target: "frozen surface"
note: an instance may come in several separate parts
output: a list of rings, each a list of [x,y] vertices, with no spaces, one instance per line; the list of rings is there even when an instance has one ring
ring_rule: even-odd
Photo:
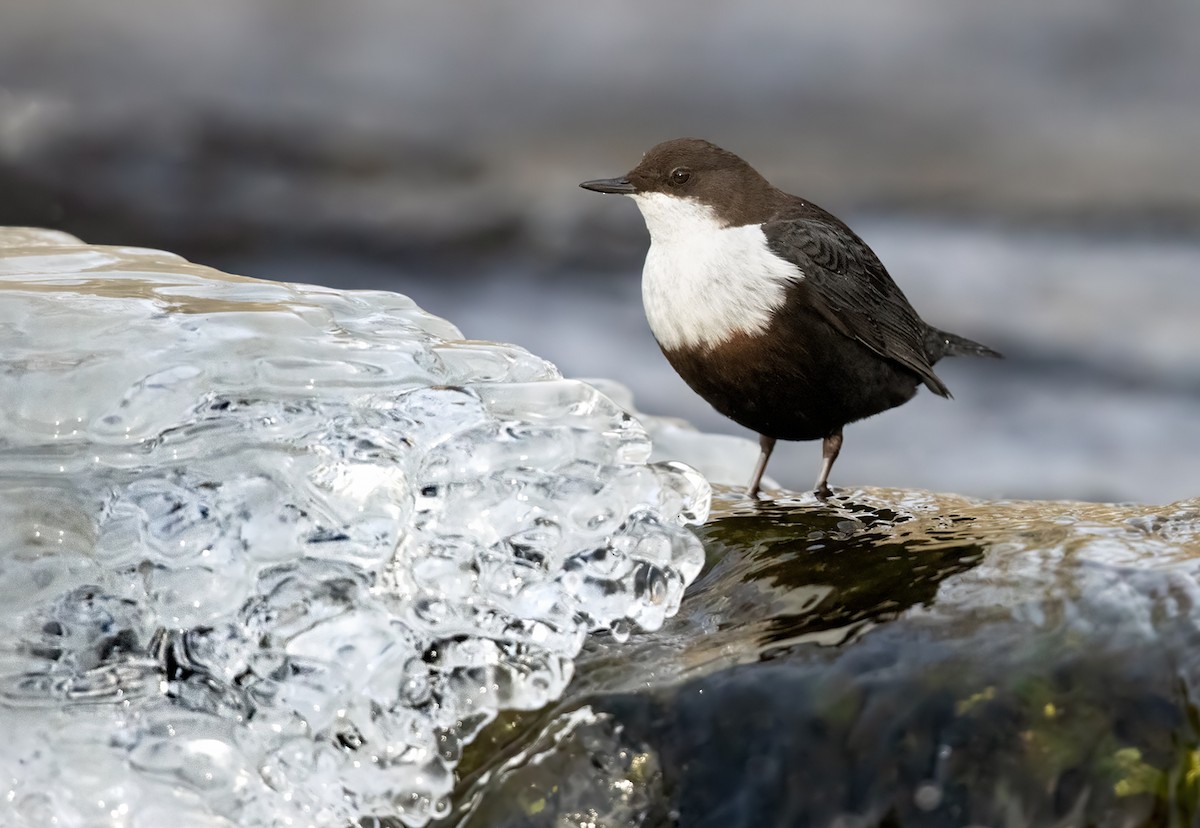
[[[500,710],[537,708],[561,693],[588,632],[654,628],[676,609],[684,587],[702,565],[702,550],[686,525],[705,519],[709,485],[693,470],[673,462],[647,465],[651,446],[643,427],[590,385],[562,379],[551,365],[516,347],[462,341],[458,330],[396,294],[343,292],[233,277],[157,251],[87,246],[64,234],[0,229],[0,733],[0,824],[7,826],[345,826],[367,816],[397,816],[416,826],[445,811],[460,748]]]

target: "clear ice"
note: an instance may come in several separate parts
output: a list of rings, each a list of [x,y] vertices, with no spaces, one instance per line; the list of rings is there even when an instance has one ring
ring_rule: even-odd
[[[622,639],[635,626],[652,630],[677,609],[685,585],[702,567],[702,549],[685,525],[705,520],[711,492],[700,474],[676,462],[647,464],[652,446],[641,424],[589,384],[563,379],[553,366],[518,347],[463,340],[458,330],[396,294],[333,290],[235,277],[153,250],[89,246],[61,233],[0,228],[0,733],[0,825],[229,827],[346,826],[390,816],[416,827],[445,812],[461,747],[501,710],[537,708],[561,695],[586,636],[602,630]]]

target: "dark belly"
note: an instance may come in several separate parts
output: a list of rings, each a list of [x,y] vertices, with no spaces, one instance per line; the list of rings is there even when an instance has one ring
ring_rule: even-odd
[[[835,331],[813,314],[804,319],[793,318],[790,325],[773,325],[764,335],[740,335],[711,349],[663,349],[667,359],[688,385],[723,415],[758,433],[784,440],[810,440],[825,437],[842,426],[899,405],[913,398],[920,380],[916,373]]]

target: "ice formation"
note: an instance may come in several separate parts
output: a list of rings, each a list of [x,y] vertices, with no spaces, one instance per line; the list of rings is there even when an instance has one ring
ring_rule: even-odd
[[[233,277],[157,251],[89,246],[61,233],[0,229],[0,666],[0,824],[7,826],[336,826],[389,815],[416,826],[445,811],[460,748],[502,708],[538,708],[561,693],[586,634],[655,627],[677,608],[684,587],[702,565],[702,551],[685,524],[705,519],[710,489],[699,473],[677,463],[647,464],[651,446],[642,426],[591,385],[562,379],[551,365],[516,347],[462,340],[459,331],[396,294],[346,292]]]

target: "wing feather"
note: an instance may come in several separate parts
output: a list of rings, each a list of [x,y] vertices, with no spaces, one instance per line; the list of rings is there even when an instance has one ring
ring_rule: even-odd
[[[805,290],[808,298],[827,322],[844,335],[860,342],[881,356],[895,361],[917,373],[932,391],[946,397],[950,396],[948,389],[935,374],[925,348],[928,325],[922,321],[872,250],[842,222],[811,204],[806,203],[792,215],[784,214],[764,224],[763,229],[772,252],[796,265],[805,276],[797,288]]]

